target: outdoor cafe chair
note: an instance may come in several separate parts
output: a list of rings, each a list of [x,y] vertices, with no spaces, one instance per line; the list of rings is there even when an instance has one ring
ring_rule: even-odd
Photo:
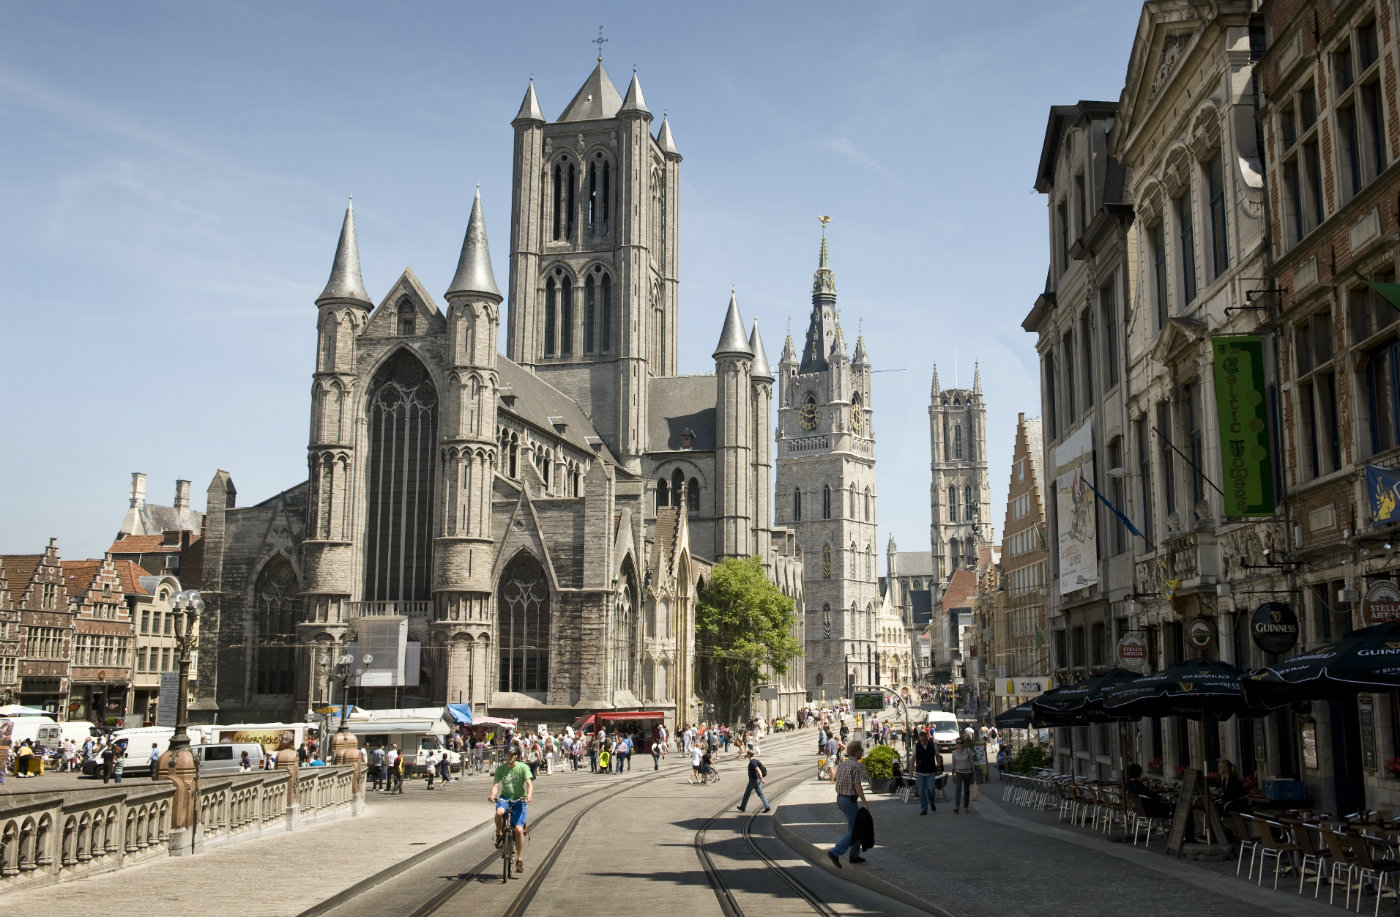
[[[1336,831],[1329,827],[1321,827],[1320,833],[1332,861],[1330,876],[1329,904],[1333,904],[1335,899],[1335,890],[1339,875],[1345,877],[1346,887],[1343,907],[1350,909],[1350,898],[1353,881],[1359,870],[1358,857],[1355,851],[1359,838]]]
[[[1354,841],[1352,848],[1356,856],[1356,864],[1359,868],[1357,912],[1360,912],[1362,901],[1368,881],[1374,882],[1376,897],[1374,914],[1378,916],[1381,897],[1384,893],[1388,877],[1400,870],[1400,862],[1393,856],[1388,842],[1382,839],[1363,834],[1352,835]],[[1374,855],[1373,848],[1384,850],[1388,855],[1380,857]],[[1398,894],[1394,889],[1391,894]]]
[[[1299,880],[1298,894],[1302,894],[1304,885],[1311,869],[1315,887],[1314,898],[1318,899],[1320,892],[1320,882],[1326,867],[1328,853],[1321,841],[1313,838],[1317,827],[1298,820],[1284,819],[1283,823],[1290,829],[1293,841],[1297,846],[1301,857],[1298,864]]]
[[[1072,786],[1069,782],[1069,778],[1056,777],[1054,781],[1054,785],[1059,801],[1059,821],[1072,821],[1076,802],[1076,797]]]
[[[1144,838],[1144,849],[1149,848],[1153,830],[1158,828],[1158,818],[1147,813],[1146,801],[1143,797],[1136,794],[1128,794],[1128,802],[1132,825],[1133,843],[1135,847],[1138,841],[1139,832],[1142,831]]]
[[[1249,870],[1246,874],[1246,879],[1252,878],[1256,857],[1261,847],[1258,837],[1252,824],[1253,818],[1238,812],[1230,812],[1231,831],[1235,834],[1239,847],[1237,857],[1237,866],[1236,875],[1238,876],[1243,864],[1243,858],[1247,848],[1250,858]]]
[[[1257,830],[1259,843],[1262,848],[1259,854],[1259,872],[1256,885],[1262,885],[1262,877],[1266,861],[1270,857],[1275,858],[1275,871],[1274,888],[1277,890],[1283,855],[1289,856],[1291,862],[1295,854],[1300,853],[1300,848],[1293,840],[1288,830],[1284,825],[1265,818],[1254,818],[1253,823]]]

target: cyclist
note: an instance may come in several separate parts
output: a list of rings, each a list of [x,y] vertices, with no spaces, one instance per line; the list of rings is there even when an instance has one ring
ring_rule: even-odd
[[[532,800],[533,789],[530,768],[518,759],[518,749],[513,743],[505,748],[506,761],[495,770],[492,787],[487,798],[495,805],[496,847],[500,847],[504,842],[507,819],[516,836],[516,872],[523,872],[524,866],[522,855],[526,828],[526,804]]]

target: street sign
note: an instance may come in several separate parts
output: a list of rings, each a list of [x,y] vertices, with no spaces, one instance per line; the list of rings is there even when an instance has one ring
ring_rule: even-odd
[[[174,727],[176,723],[179,689],[179,676],[177,672],[162,672],[160,678],[156,725],[164,727]]]
[[[883,693],[857,693],[854,698],[853,709],[857,711],[882,711],[884,708],[884,697]]]

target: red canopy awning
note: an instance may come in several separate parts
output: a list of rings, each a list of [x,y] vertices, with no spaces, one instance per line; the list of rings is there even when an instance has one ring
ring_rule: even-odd
[[[579,718],[579,722],[585,721],[591,717],[601,720],[624,720],[657,719],[664,720],[665,716],[664,712],[658,711],[602,711]]]

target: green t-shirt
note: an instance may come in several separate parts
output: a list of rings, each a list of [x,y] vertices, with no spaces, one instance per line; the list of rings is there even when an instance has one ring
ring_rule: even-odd
[[[493,781],[501,785],[501,795],[509,800],[524,798],[526,789],[526,781],[531,778],[531,769],[522,762],[517,761],[513,767],[508,764],[501,764],[495,771]]]

